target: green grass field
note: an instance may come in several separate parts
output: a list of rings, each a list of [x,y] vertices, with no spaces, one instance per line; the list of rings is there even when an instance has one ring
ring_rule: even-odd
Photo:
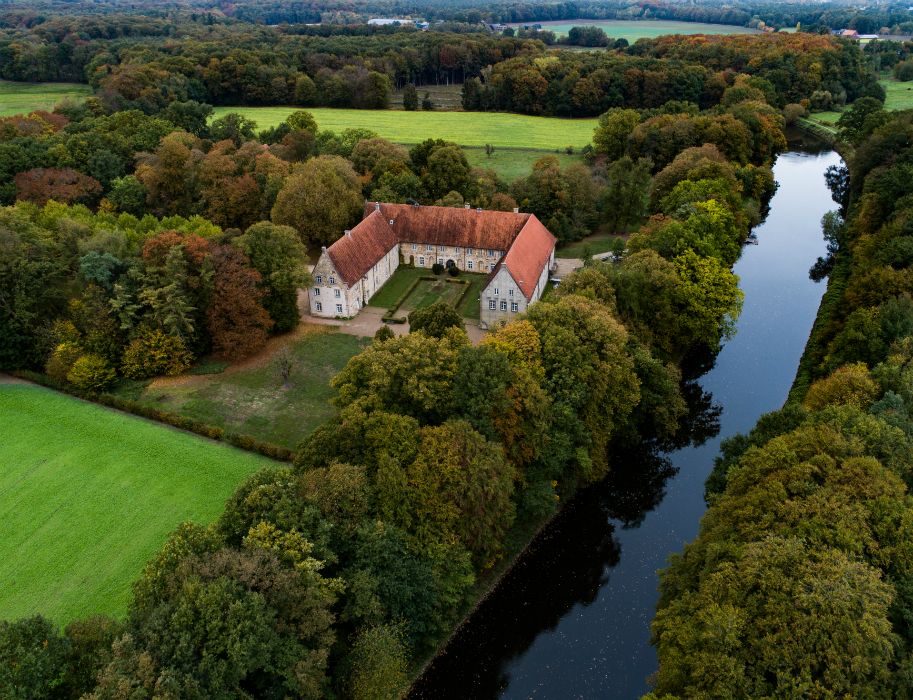
[[[624,38],[632,43],[638,39],[655,37],[672,34],[734,34],[759,33],[758,30],[740,26],[664,20],[591,20],[582,19],[573,21],[564,20],[540,22],[543,29],[555,32],[558,35],[567,35],[571,28],[578,26],[597,26],[603,29],[608,36],[614,39]],[[516,23],[511,25],[517,27],[532,23]]]
[[[92,91],[88,85],[72,83],[21,83],[6,81],[0,81],[0,117],[23,114],[36,110],[51,110],[59,102],[65,98],[81,99],[90,95]]]
[[[501,178],[510,183],[518,178],[528,176],[534,163],[541,158],[547,156],[557,157],[562,168],[575,163],[584,163],[583,158],[576,152],[570,155],[563,151],[529,150],[506,148],[496,148],[493,154],[489,157],[483,148],[473,147],[463,148],[469,163],[472,167],[484,168],[495,170]]]
[[[372,130],[382,137],[398,143],[413,144],[428,138],[442,138],[462,145],[484,147],[487,142],[498,146],[525,149],[556,150],[571,146],[578,150],[590,143],[597,119],[565,119],[501,113],[453,112],[407,112],[395,110],[370,110],[309,108],[322,131],[327,129],[339,132],[347,128],[363,128]],[[216,107],[214,117],[218,117],[230,112],[237,112],[255,121],[260,129],[279,125],[296,107]]]
[[[913,81],[907,82],[901,82],[891,78],[883,78],[879,82],[886,92],[885,108],[888,110],[903,110],[913,108]]]
[[[612,243],[617,236],[608,233],[598,232],[578,241],[569,244],[556,250],[556,256],[560,258],[583,258],[585,251],[594,256],[608,252],[612,247]]]
[[[61,624],[97,612],[120,617],[125,611],[132,583],[175,526],[184,521],[211,522],[222,512],[226,499],[246,476],[271,462],[264,458],[39,387],[20,385],[0,385],[0,419],[3,427],[0,442],[0,521],[4,522],[0,539],[0,620],[41,613]]]
[[[144,403],[292,449],[315,428],[332,417],[336,412],[330,401],[334,393],[329,385],[330,379],[371,340],[335,332],[332,327],[310,325],[302,328],[300,337],[286,347],[293,366],[287,387],[283,384],[278,363],[283,350],[276,351],[251,366],[216,374],[161,380],[144,388],[126,387],[121,393]]]

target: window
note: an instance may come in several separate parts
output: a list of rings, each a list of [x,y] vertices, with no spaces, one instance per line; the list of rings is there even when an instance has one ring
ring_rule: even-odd
[[[413,243],[411,246],[412,251],[416,251],[417,249],[417,244]]]
[[[501,293],[500,292],[499,288],[494,288],[494,295],[497,296]]]
[[[505,301],[501,301],[500,304],[500,310],[503,311],[507,311],[507,302]]]
[[[336,313],[341,314],[342,312],[342,308],[343,308],[341,304],[336,304]]]
[[[473,261],[469,260],[471,261],[467,261],[467,268],[468,270],[472,270],[473,268]]]
[[[420,256],[419,259],[419,265],[421,266],[425,266],[425,260],[424,256]]]
[[[341,296],[341,292],[339,289],[335,289],[334,292],[335,299],[336,298],[340,298]]]
[[[518,303],[516,302],[512,302],[511,305],[511,311],[514,312],[518,312]]]
[[[431,244],[426,244],[426,251],[432,251],[434,250],[434,246]]]
[[[444,252],[445,248],[445,246],[441,245],[438,246],[438,251],[440,252]]]
[[[491,310],[495,310],[496,308],[496,302],[493,300],[489,300],[489,309]]]
[[[467,248],[466,251],[467,254],[469,255],[473,255],[473,249],[471,248]]]
[[[437,263],[441,265],[443,265],[443,258],[439,257],[437,259]]]
[[[316,278],[316,282],[317,284],[321,284],[323,280],[322,277],[322,275],[317,275]]]
[[[335,284],[335,278],[332,276],[330,276],[328,280],[328,283],[331,285]]]
[[[314,291],[314,295],[316,296],[320,296],[321,291],[320,288],[315,288]]]
[[[490,257],[494,257],[495,253],[495,251],[491,250],[488,251],[488,256]]]
[[[514,291],[512,288],[508,290],[508,295],[509,297],[513,297],[514,293]]]
[[[317,302],[316,305],[316,311],[318,312],[322,312],[322,304],[321,302]]]

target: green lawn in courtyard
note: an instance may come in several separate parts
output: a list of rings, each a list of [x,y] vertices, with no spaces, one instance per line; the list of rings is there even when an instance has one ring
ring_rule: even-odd
[[[368,305],[389,310],[394,308],[400,302],[396,315],[406,317],[411,310],[424,307],[441,300],[457,305],[457,309],[464,318],[479,319],[479,297],[488,275],[462,272],[456,279],[469,283],[469,288],[460,302],[460,297],[466,289],[465,285],[445,281],[446,272],[434,281],[420,279],[434,276],[430,269],[409,267],[402,264],[383,287],[371,299]],[[418,279],[418,284],[403,301],[403,296]]]
[[[38,387],[6,384],[0,386],[0,518],[3,524],[0,540],[0,620],[42,614],[62,625],[76,618],[99,613],[122,617],[129,599],[131,585],[174,528],[183,521],[206,523],[218,518],[228,497],[245,477],[272,462],[260,456]]]

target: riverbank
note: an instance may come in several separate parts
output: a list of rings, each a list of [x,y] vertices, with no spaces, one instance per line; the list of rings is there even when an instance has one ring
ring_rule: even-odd
[[[414,688],[412,697],[459,698],[610,695],[635,698],[647,690],[646,678],[656,667],[656,657],[649,643],[649,624],[655,604],[656,570],[665,564],[665,553],[677,550],[686,537],[695,535],[699,516],[704,511],[703,484],[718,448],[719,437],[664,457],[639,455],[599,487],[581,493],[541,530],[534,543],[499,579],[449,641],[446,650],[427,664],[426,676]],[[807,269],[824,250],[818,223],[830,200],[822,179],[826,167],[839,161],[837,154],[811,155],[792,153],[781,156],[774,169],[781,186],[773,200],[767,221],[755,231],[759,245],[746,247],[736,268],[747,296],[737,335],[721,352],[714,369],[700,381],[703,391],[694,403],[705,408],[694,422],[704,428],[713,421],[713,398],[725,406],[720,428],[723,436],[748,429],[762,412],[778,407],[788,392],[823,290],[808,280]],[[776,329],[777,318],[794,318],[793,327]],[[777,348],[764,350],[772,335],[778,336]],[[794,236],[798,226],[803,234],[799,241]],[[803,188],[813,182],[814,192]]]

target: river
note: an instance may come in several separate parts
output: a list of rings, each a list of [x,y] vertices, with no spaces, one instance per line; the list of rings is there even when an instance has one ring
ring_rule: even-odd
[[[649,643],[649,628],[657,600],[657,570],[698,533],[699,520],[705,510],[703,488],[722,438],[750,430],[760,415],[781,407],[789,390],[825,287],[808,280],[808,269],[824,249],[819,219],[834,206],[822,176],[826,168],[841,161],[833,150],[816,153],[804,148],[779,155],[773,170],[779,186],[765,222],[755,229],[757,244],[746,246],[735,268],[746,298],[734,338],[724,346],[711,370],[702,377],[692,393],[704,409],[698,422],[705,432],[703,443],[660,456],[643,455],[629,460],[628,468],[618,468],[606,482],[579,495],[534,542],[522,559],[464,625],[413,688],[412,698],[605,698],[634,699],[649,691],[648,677],[657,669],[656,652]]]

